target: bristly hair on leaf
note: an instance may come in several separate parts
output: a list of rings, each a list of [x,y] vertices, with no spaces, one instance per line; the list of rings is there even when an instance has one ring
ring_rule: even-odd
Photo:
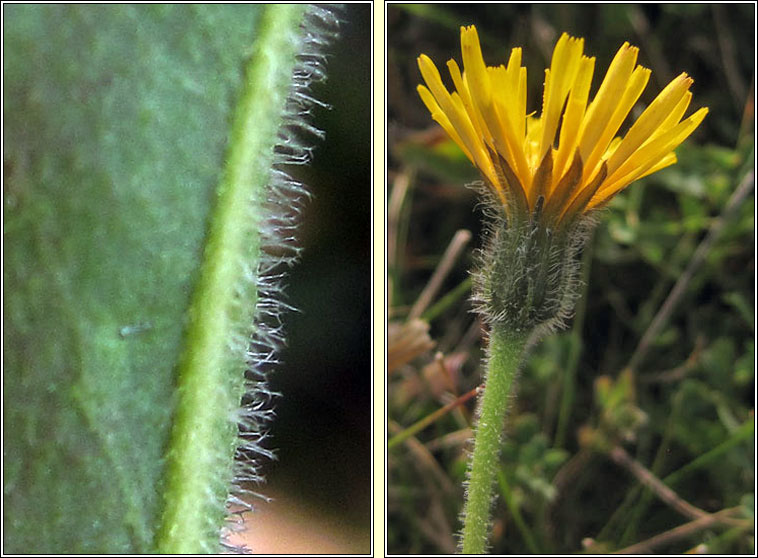
[[[278,363],[277,353],[285,343],[283,313],[296,310],[284,301],[283,281],[287,268],[295,264],[299,258],[301,250],[295,233],[304,204],[311,197],[307,187],[288,174],[287,167],[310,163],[314,147],[313,139],[323,139],[325,134],[310,122],[313,106],[330,108],[310,94],[311,84],[326,80],[326,48],[337,39],[343,11],[341,5],[328,6],[310,5],[301,24],[297,61],[292,74],[292,81],[274,151],[274,164],[264,200],[250,200],[262,209],[266,219],[260,226],[260,253],[257,268],[249,270],[250,283],[257,292],[253,339],[241,339],[246,357],[245,390],[237,420],[239,436],[235,457],[234,481],[227,503],[230,512],[226,527],[222,532],[222,545],[231,552],[243,552],[247,549],[230,543],[229,536],[243,527],[243,514],[253,509],[252,499],[270,500],[267,496],[254,487],[266,482],[260,471],[262,461],[275,459],[275,453],[264,445],[271,422],[275,415],[274,400],[282,394],[271,391],[268,382],[268,375]]]

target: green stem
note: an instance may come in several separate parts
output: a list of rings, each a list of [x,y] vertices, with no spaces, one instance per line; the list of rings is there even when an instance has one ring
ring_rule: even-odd
[[[473,455],[470,463],[467,496],[463,512],[464,524],[462,542],[462,554],[481,554],[485,552],[490,528],[490,511],[493,498],[493,486],[499,467],[499,458],[501,439],[507,408],[523,356],[528,333],[503,331],[496,327],[490,333],[489,359],[485,385],[481,400],[478,423],[476,427]]]
[[[225,169],[217,190],[216,204],[210,222],[199,277],[194,290],[185,333],[185,347],[177,368],[177,399],[167,456],[163,512],[155,543],[157,552],[169,554],[204,552],[215,530],[217,538],[224,511],[223,503],[229,483],[237,427],[232,418],[240,402],[244,361],[240,358],[238,370],[229,370],[229,337],[242,326],[234,321],[240,314],[234,286],[244,281],[243,258],[257,253],[255,230],[262,217],[251,213],[250,199],[261,200],[268,182],[281,118],[271,116],[282,114],[291,83],[297,45],[296,37],[306,5],[268,5],[263,12],[253,55],[249,61],[230,136]],[[255,268],[257,261],[248,262]]]

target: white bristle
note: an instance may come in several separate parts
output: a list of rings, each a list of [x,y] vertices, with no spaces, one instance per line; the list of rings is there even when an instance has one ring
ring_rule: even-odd
[[[285,344],[283,314],[296,310],[282,300],[284,290],[282,282],[287,273],[281,269],[295,264],[301,252],[295,233],[304,203],[311,197],[307,188],[287,173],[286,166],[308,164],[312,160],[313,142],[324,138],[324,133],[308,121],[314,106],[328,107],[309,93],[310,84],[326,79],[324,67],[327,58],[323,51],[336,37],[341,7],[309,6],[301,26],[300,53],[292,74],[293,78],[274,152],[274,161],[267,190],[262,200],[250,200],[257,213],[267,214],[266,221],[259,225],[260,256],[257,267],[252,268],[246,263],[241,263],[245,285],[237,286],[240,296],[253,284],[257,293],[253,339],[248,334],[231,336],[229,343],[231,349],[246,356],[247,368],[245,375],[246,393],[234,419],[239,429],[239,440],[236,452],[234,483],[227,502],[229,518],[222,532],[222,544],[228,551],[244,553],[249,549],[229,544],[229,534],[243,529],[242,513],[253,509],[251,501],[256,498],[267,502],[269,498],[250,487],[266,482],[260,472],[261,461],[276,459],[274,452],[263,445],[268,435],[268,428],[274,416],[273,402],[280,394],[270,390],[267,382],[268,372],[279,363],[276,354]]]

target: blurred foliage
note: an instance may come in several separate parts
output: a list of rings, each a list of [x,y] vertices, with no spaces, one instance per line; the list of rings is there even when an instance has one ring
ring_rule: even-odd
[[[754,5],[636,5],[444,4],[388,6],[389,199],[402,179],[411,180],[398,211],[390,210],[388,235],[404,230],[388,258],[393,321],[400,321],[421,292],[457,229],[472,230],[475,248],[481,240],[481,215],[474,190],[462,186],[478,178],[475,171],[433,122],[414,90],[421,79],[415,60],[420,53],[428,54],[440,68],[450,57],[460,61],[459,26],[476,23],[488,65],[504,62],[512,46],[522,46],[528,71],[530,110],[539,110],[543,74],[555,41],[563,30],[586,39],[585,52],[597,58],[594,92],[613,55],[625,40],[640,47],[639,62],[653,71],[635,115],[682,70],[694,78],[692,107],[709,106],[710,113],[696,133],[676,151],[680,162],[633,185],[611,202],[585,251],[586,290],[569,330],[552,336],[535,348],[522,374],[506,425],[502,469],[506,481],[494,509],[492,553],[612,551],[652,538],[690,521],[642,485],[637,477],[610,458],[611,449],[621,447],[642,467],[673,490],[678,498],[710,513],[735,507],[735,525],[715,523],[661,543],[653,550],[678,553],[703,544],[708,552],[753,553],[754,478],[754,197],[751,190],[735,211],[727,214],[716,241],[708,246],[701,266],[687,272],[694,255],[713,228],[718,228],[732,195],[754,169]],[[470,401],[388,454],[388,553],[437,553],[455,550],[463,492],[469,430],[475,405]],[[442,354],[465,355],[449,374],[453,384],[446,393],[417,387],[432,354],[423,355],[389,377],[388,409],[390,424],[406,428],[481,382],[482,330],[463,293],[430,321],[430,336]],[[678,280],[684,276],[684,291],[648,347],[637,348]],[[437,301],[464,283],[472,262],[470,251],[446,274]]]

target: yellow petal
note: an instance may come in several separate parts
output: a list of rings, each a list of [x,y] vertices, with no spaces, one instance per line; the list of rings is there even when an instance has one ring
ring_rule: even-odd
[[[487,156],[481,139],[474,127],[468,114],[448,91],[443,84],[437,68],[427,56],[422,54],[418,59],[419,68],[430,90],[440,107],[458,134],[460,139],[472,156],[477,166],[486,172],[491,172],[491,163]]]
[[[528,165],[522,151],[522,139],[517,136],[515,127],[510,118],[507,110],[499,109],[500,103],[496,104],[493,100],[491,75],[483,60],[478,35],[474,26],[461,28],[461,41],[465,73],[463,77],[471,94],[472,111],[476,117],[482,119],[482,131],[485,141],[494,146],[505,157],[509,164],[522,182],[527,184],[530,177]]]
[[[511,79],[511,83],[518,90],[518,98],[515,109],[513,120],[515,128],[515,136],[521,139],[523,149],[523,141],[526,131],[526,116],[527,94],[527,71],[525,67],[516,68],[517,75],[517,79]]]
[[[424,85],[418,85],[417,90],[424,103],[427,107],[431,114],[432,118],[440,124],[446,132],[455,142],[459,146],[466,156],[470,159],[472,163],[476,164],[476,161],[445,114],[440,108],[430,91]]]
[[[542,135],[538,155],[540,159],[553,144],[559,121],[566,99],[580,66],[583,48],[583,39],[570,38],[565,32],[556,43],[551,63],[551,68],[546,74],[542,114],[543,124]]]
[[[447,64],[453,80],[454,84],[464,106],[464,110],[470,119],[478,137],[491,146],[493,145],[492,137],[484,120],[480,112],[472,100],[469,87],[467,81],[462,75],[456,62],[451,59]]]
[[[489,75],[483,59],[477,33],[475,27],[461,27],[461,42],[463,62],[465,73],[464,80],[468,87],[473,112],[477,121],[478,127],[486,142],[492,146],[494,139],[488,125],[495,117],[492,102],[492,90]]]
[[[688,118],[643,146],[617,170],[614,177],[609,177],[597,193],[599,197],[604,196],[608,198],[614,195],[631,183],[645,175],[666,156],[689,136],[700,124],[708,112],[708,108],[702,108]]]
[[[677,158],[675,152],[670,152],[662,158],[649,169],[637,178],[640,179],[644,177],[654,173],[677,162]]]
[[[688,90],[676,106],[660,125],[643,144],[647,143],[679,123],[682,117],[686,111],[692,99],[692,93]]]
[[[585,163],[584,176],[587,181],[596,174],[596,170],[611,141],[643,91],[649,79],[650,70],[639,66],[632,73],[621,96],[616,101],[616,105],[610,117],[603,126],[603,130],[597,139],[591,153]]]
[[[507,65],[489,67],[485,64],[476,27],[470,26],[460,30],[463,65],[461,69],[453,59],[447,63],[455,88],[452,93],[447,90],[436,67],[428,57],[421,55],[417,61],[426,85],[417,87],[419,94],[432,116],[478,168],[500,197],[508,219],[537,218],[547,226],[562,227],[579,215],[602,205],[633,181],[674,163],[677,159],[673,151],[701,123],[707,112],[704,108],[680,122],[692,99],[690,78],[683,73],[668,84],[630,127],[624,138],[615,137],[649,82],[650,70],[637,65],[638,49],[624,42],[614,57],[593,100],[588,102],[596,59],[583,55],[584,40],[562,34],[554,48],[550,68],[545,71],[541,115],[527,115],[527,77],[520,48],[512,48]]]
[[[591,154],[617,106],[618,101],[624,93],[632,74],[636,61],[638,49],[630,47],[628,43],[624,43],[615,56],[609,68],[597,94],[588,109],[580,131],[580,153],[584,161],[588,161]]]
[[[554,183],[563,176],[567,169],[571,156],[574,152],[578,141],[579,128],[585,114],[594,68],[595,58],[583,57],[574,83],[572,87],[562,121],[558,151],[556,155],[554,169]]]
[[[472,88],[472,96],[477,104],[484,106],[491,104],[492,93],[485,65],[482,54],[477,31],[474,26],[461,27],[461,44],[462,48],[463,64]]]
[[[668,85],[645,110],[631,127],[618,148],[608,162],[608,169],[611,176],[630,155],[663,124],[666,119],[675,109],[686,93],[692,81],[685,74],[681,74]]]

